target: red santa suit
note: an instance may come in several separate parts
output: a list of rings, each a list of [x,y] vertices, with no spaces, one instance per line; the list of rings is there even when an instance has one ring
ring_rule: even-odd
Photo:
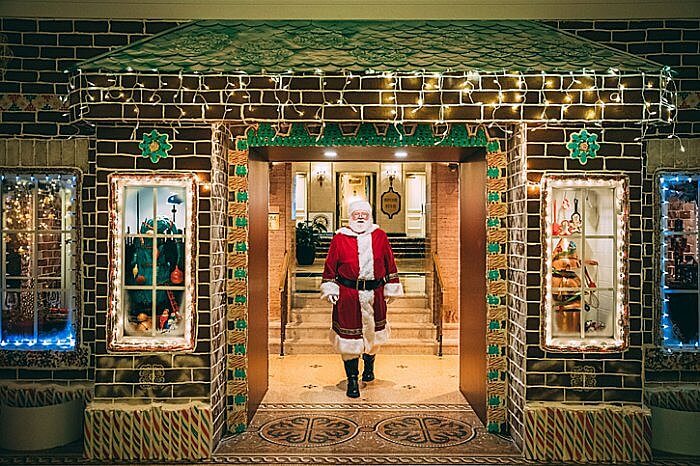
[[[345,226],[337,231],[331,242],[323,274],[323,282],[321,286],[322,299],[335,295],[339,297],[333,307],[331,341],[335,349],[342,355],[344,360],[355,358],[364,353],[375,354],[380,346],[388,341],[390,331],[386,317],[387,309],[385,298],[403,295],[403,290],[398,278],[397,269],[387,234],[374,223],[360,234]],[[351,281],[385,279],[386,283],[373,290],[359,290],[340,284],[338,276]]]

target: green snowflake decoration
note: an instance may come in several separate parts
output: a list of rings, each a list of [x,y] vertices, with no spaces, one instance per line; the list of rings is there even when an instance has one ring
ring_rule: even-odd
[[[589,158],[595,158],[600,147],[600,146],[597,142],[598,135],[596,134],[588,133],[586,129],[582,129],[581,131],[571,134],[570,140],[566,147],[569,149],[571,159],[579,159],[582,164],[586,164]]]
[[[168,141],[168,135],[160,133],[155,129],[148,133],[143,133],[143,141],[138,145],[142,152],[142,156],[150,159],[152,163],[157,163],[162,158],[168,157],[168,151],[172,149],[172,145]]]

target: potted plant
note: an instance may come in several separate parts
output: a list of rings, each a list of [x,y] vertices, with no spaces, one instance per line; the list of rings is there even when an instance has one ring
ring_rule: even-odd
[[[298,265],[311,265],[314,263],[316,250],[320,243],[320,235],[326,231],[325,226],[317,221],[306,221],[298,223],[296,229],[296,257]]]

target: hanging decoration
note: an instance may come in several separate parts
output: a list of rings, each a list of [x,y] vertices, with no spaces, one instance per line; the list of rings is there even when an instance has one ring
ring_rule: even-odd
[[[389,186],[388,190],[384,192],[381,196],[380,201],[381,211],[391,219],[397,214],[401,211],[401,197],[399,193],[393,189],[393,182],[394,176],[389,176]]]
[[[150,158],[151,162],[156,163],[162,158],[168,157],[168,152],[172,149],[172,145],[168,141],[168,135],[161,133],[154,129],[149,133],[144,133],[142,142],[138,145],[142,152],[141,155],[146,158]]]
[[[578,159],[582,164],[586,164],[588,160],[596,157],[600,146],[597,142],[598,135],[594,133],[588,133],[587,129],[582,129],[581,131],[571,134],[569,142],[566,147],[567,147],[570,153],[570,157],[574,159]]]

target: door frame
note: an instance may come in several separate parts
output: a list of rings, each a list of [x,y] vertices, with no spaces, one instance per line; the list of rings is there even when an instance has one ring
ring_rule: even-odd
[[[377,172],[353,171],[335,171],[335,223],[339,228],[341,224],[341,209],[339,200],[340,188],[340,179],[343,174],[362,175],[371,179],[371,186],[370,203],[372,207],[372,218],[377,219],[376,208],[376,201],[378,189],[377,188]]]
[[[425,237],[428,227],[426,221],[426,212],[427,194],[428,196],[427,176],[426,172],[410,171],[405,171],[403,177],[404,195],[406,199],[405,203],[406,205],[405,226],[406,236],[408,236],[408,215],[409,195],[408,184],[407,179],[411,176],[416,175],[420,175],[424,177],[422,213],[423,217],[423,237]]]
[[[359,125],[370,127],[357,134],[371,134],[365,142],[354,136],[340,136],[340,128],[317,135],[290,139],[288,135],[276,133],[271,124],[262,123],[247,127],[232,142],[229,157],[229,171],[237,178],[230,182],[229,198],[238,204],[248,205],[247,163],[249,159],[273,161],[326,160],[323,153],[325,147],[335,147],[341,153],[343,146],[351,146],[354,160],[367,160],[380,147],[404,147],[411,151],[411,160],[435,162],[440,161],[461,162],[476,152],[485,150],[486,167],[484,200],[486,219],[483,229],[486,238],[484,279],[486,292],[484,300],[486,318],[482,325],[486,343],[483,383],[486,397],[482,400],[485,424],[489,432],[507,433],[507,363],[506,256],[507,234],[506,226],[507,206],[505,201],[507,156],[501,149],[501,139],[491,137],[485,126],[451,125],[446,135],[424,137],[431,127],[426,123],[427,131],[407,131],[400,125],[390,128],[400,133],[399,145],[395,134],[380,134],[375,126],[366,122]],[[229,312],[229,342],[239,339],[243,343],[227,345],[229,362],[229,414],[227,418],[229,430],[242,432],[251,418],[245,415],[249,394],[246,352],[248,348],[246,327],[249,316],[246,287],[227,286],[228,302],[240,304],[235,312]],[[229,224],[236,234],[244,230],[247,241],[248,208],[229,218]],[[229,264],[244,255],[235,247],[228,246]],[[247,268],[239,267],[238,277],[227,276],[230,284],[247,276]],[[267,332],[255,333],[265,339],[265,345],[258,345],[267,353]],[[307,133],[302,123],[293,123],[301,126],[302,133]],[[242,328],[242,337],[233,335]],[[236,210],[229,208],[229,216]],[[236,406],[231,409],[231,398]],[[337,125],[329,122],[326,127]],[[229,239],[236,236],[229,234]],[[276,136],[269,137],[270,132]]]

